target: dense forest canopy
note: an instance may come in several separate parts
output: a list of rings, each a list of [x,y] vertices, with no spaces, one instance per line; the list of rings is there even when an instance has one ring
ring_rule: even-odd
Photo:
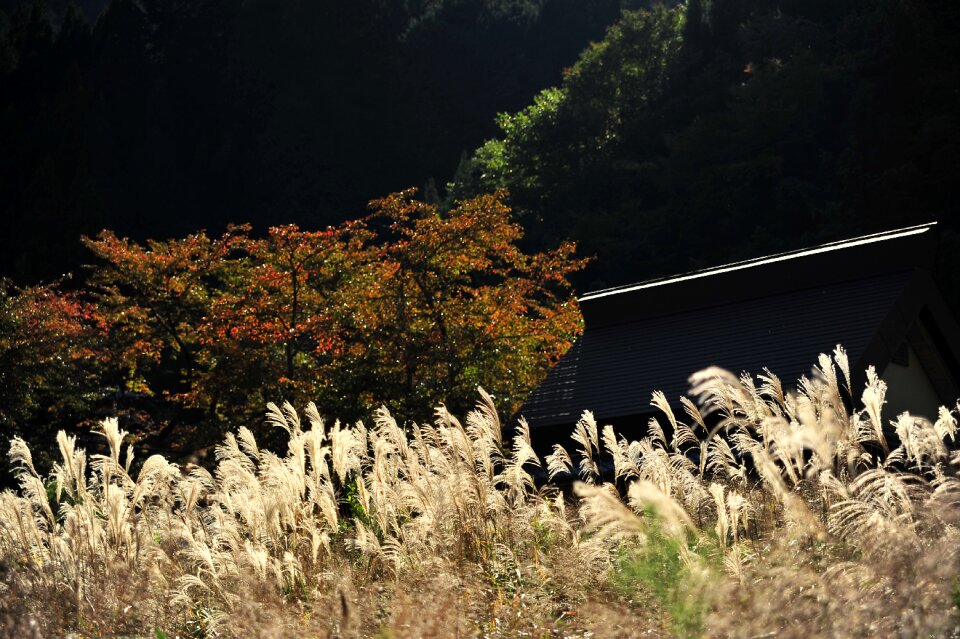
[[[960,64],[960,8],[956,3],[882,0],[830,1],[692,0],[680,8],[628,13],[609,30],[604,40],[588,48],[558,86],[539,93],[526,109],[497,117],[501,134],[481,147],[458,175],[457,194],[506,187],[533,240],[548,244],[563,236],[576,238],[584,252],[598,256],[581,282],[591,289],[791,249],[863,233],[934,220],[942,223],[941,283],[956,299],[958,191],[956,166],[960,166]]]

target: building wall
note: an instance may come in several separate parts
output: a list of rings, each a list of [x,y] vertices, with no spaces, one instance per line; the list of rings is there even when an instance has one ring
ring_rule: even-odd
[[[941,401],[929,376],[922,366],[914,349],[908,345],[907,366],[890,362],[880,377],[888,384],[886,403],[883,409],[884,420],[889,422],[905,411],[935,421]]]

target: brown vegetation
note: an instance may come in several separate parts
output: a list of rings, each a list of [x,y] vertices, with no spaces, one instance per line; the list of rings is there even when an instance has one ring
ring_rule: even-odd
[[[802,380],[797,393],[787,393],[772,373],[754,380],[711,369],[694,377],[698,404],[684,400],[685,424],[662,395],[654,396],[670,437],[653,421],[648,438],[630,443],[585,413],[575,431],[580,453],[557,449],[541,463],[523,421],[507,443],[489,394],[462,422],[440,407],[432,424],[402,428],[385,409],[368,425],[325,424],[312,404],[301,418],[291,406],[269,406],[268,422],[288,432],[288,449],[283,457],[260,448],[249,430],[242,428],[217,447],[217,468],[176,467],[158,454],[137,465],[115,419],[100,426],[109,452],[89,457],[64,433],[56,439],[61,455],[49,480],[36,474],[27,445],[15,438],[10,449],[21,490],[0,494],[0,631],[11,636],[74,636],[451,637],[721,636],[752,637],[943,636],[958,632],[960,457],[946,446],[956,435],[955,415],[944,408],[935,423],[903,414],[892,421],[898,442],[881,425],[885,384],[873,374],[861,397],[864,409],[851,413],[845,406],[846,359],[840,350],[822,358],[813,378]],[[537,489],[531,473],[540,465],[551,474],[579,473],[576,504],[551,487]],[[601,481],[606,458],[613,460],[613,483]]]

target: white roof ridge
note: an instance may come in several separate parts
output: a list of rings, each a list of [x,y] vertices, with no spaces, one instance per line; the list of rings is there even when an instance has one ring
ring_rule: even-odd
[[[589,292],[578,298],[579,302],[589,301],[614,295],[652,288],[765,265],[854,247],[858,246],[916,235],[929,231],[938,222],[934,221],[926,223],[827,243],[811,248],[794,250],[772,255],[727,264],[682,274]]]

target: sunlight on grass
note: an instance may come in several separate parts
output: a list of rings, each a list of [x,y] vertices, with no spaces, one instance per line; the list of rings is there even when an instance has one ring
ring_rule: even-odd
[[[664,635],[752,637],[801,626],[809,636],[941,636],[958,631],[960,489],[955,414],[944,408],[934,423],[905,414],[888,419],[896,434],[880,426],[886,385],[870,370],[860,411],[850,412],[846,358],[840,349],[818,362],[817,375],[789,394],[770,373],[754,381],[714,369],[693,376],[698,403],[681,402],[687,424],[659,392],[651,401],[664,415],[641,441],[627,441],[585,413],[573,431],[574,453],[558,445],[545,460],[535,454],[525,422],[505,432],[490,396],[481,390],[478,407],[461,421],[440,407],[432,424],[402,426],[385,410],[377,411],[371,424],[326,423],[312,404],[301,415],[290,405],[268,407],[267,421],[288,435],[284,454],[263,449],[246,428],[230,434],[216,450],[216,466],[182,468],[157,455],[137,461],[116,419],[101,423],[105,452],[90,455],[63,432],[55,440],[60,457],[49,478],[38,475],[28,445],[14,438],[9,453],[21,489],[0,494],[0,627],[16,636],[129,636],[182,637],[422,636],[565,637]],[[540,466],[553,477],[577,476],[574,499],[554,485],[537,486],[532,472]]]

